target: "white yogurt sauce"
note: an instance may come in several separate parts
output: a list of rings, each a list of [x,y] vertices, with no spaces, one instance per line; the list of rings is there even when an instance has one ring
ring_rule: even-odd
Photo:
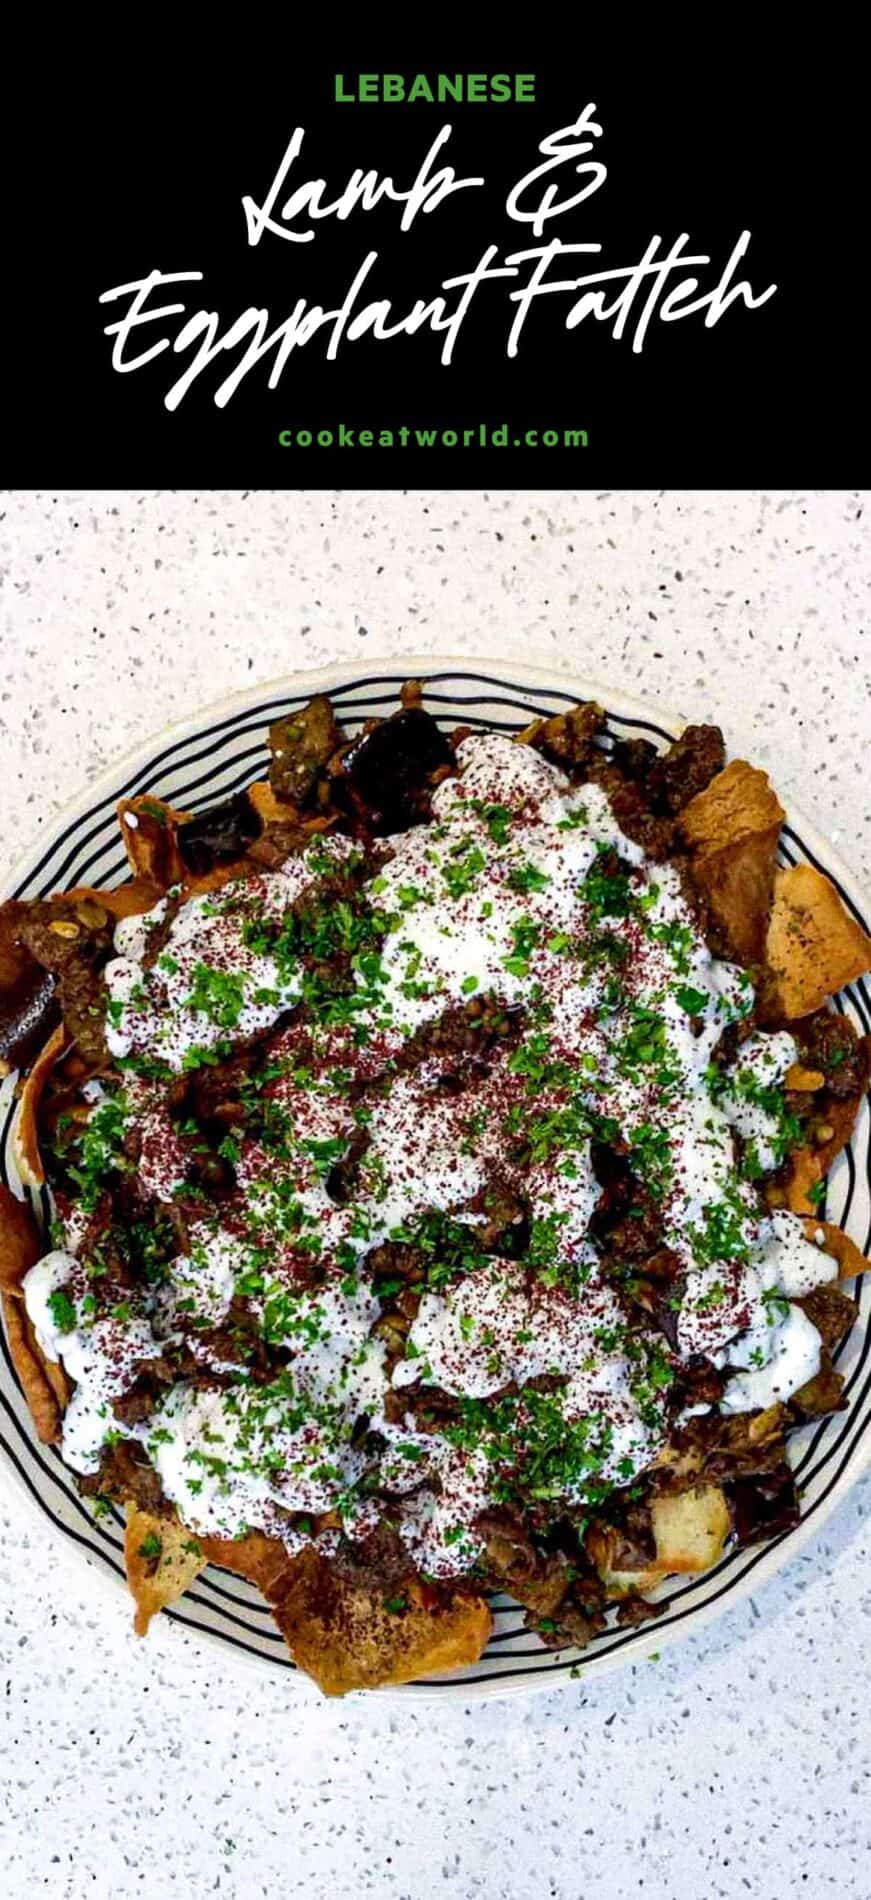
[[[76,1385],[63,1419],[63,1451],[65,1460],[75,1470],[86,1475],[98,1469],[100,1449],[109,1430],[118,1426],[112,1413],[112,1402],[126,1392],[141,1363],[159,1355],[161,1349],[146,1318],[133,1314],[122,1321],[103,1316],[86,1325],[74,1301],[75,1323],[69,1330],[60,1325],[51,1298],[75,1280],[77,1263],[75,1256],[55,1250],[37,1262],[24,1279],[26,1310],[35,1330],[39,1346],[49,1360],[60,1363]]]
[[[782,1031],[773,1034],[753,1033],[741,1046],[732,1072],[731,1086],[723,1099],[723,1110],[729,1122],[745,1142],[752,1143],[760,1171],[767,1172],[776,1167],[782,1158],[777,1149],[778,1116],[766,1107],[763,1092],[781,1086],[788,1071],[798,1058],[797,1043],[789,1033]]]
[[[204,1534],[231,1536],[254,1527],[285,1537],[288,1529],[279,1512],[322,1513],[332,1508],[338,1495],[363,1475],[367,1460],[350,1442],[350,1428],[362,1412],[379,1412],[384,1389],[384,1348],[370,1333],[380,1308],[363,1288],[351,1295],[334,1288],[297,1298],[284,1342],[291,1356],[287,1372],[270,1386],[243,1384],[224,1392],[199,1392],[177,1386],[141,1432],[167,1495],[177,1504],[184,1523]]]
[[[193,1051],[213,1049],[228,1040],[242,1042],[269,1028],[282,1012],[298,1001],[301,989],[301,970],[281,971],[274,958],[247,946],[244,927],[256,911],[265,918],[279,920],[316,880],[305,853],[270,874],[232,879],[214,892],[190,897],[176,912],[162,948],[150,968],[142,963],[155,929],[164,924],[173,900],[172,892],[147,914],[122,921],[116,928],[115,947],[123,952],[106,965],[105,977],[109,998],[106,1041],[116,1059],[146,1052],[176,1072],[184,1068]],[[345,839],[319,840],[318,852],[340,863],[351,848]]]

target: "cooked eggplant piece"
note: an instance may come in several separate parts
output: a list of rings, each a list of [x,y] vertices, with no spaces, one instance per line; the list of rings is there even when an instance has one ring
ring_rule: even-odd
[[[55,999],[56,982],[53,974],[45,970],[19,935],[19,929],[27,914],[27,905],[10,899],[0,907],[0,1063],[13,1067],[25,1065],[30,1057],[45,1042],[49,1030],[58,1015]]]
[[[612,762],[626,778],[643,785],[653,765],[659,756],[656,748],[651,742],[641,739],[626,740],[614,739],[609,755]]]
[[[56,978],[28,960],[28,967],[12,985],[0,987],[0,1063],[16,1068],[26,1064],[31,1056],[41,1045],[58,1014],[55,998]]]
[[[419,707],[409,707],[389,718],[354,742],[343,759],[344,775],[355,803],[377,835],[403,830],[429,816],[429,796],[434,775],[445,768],[454,769],[456,761],[452,747],[432,716]]]
[[[660,1617],[667,1607],[665,1602],[652,1603],[640,1595],[630,1595],[621,1602],[616,1614],[616,1625],[621,1628],[639,1626],[645,1622]]]
[[[52,898],[28,900],[20,905],[19,933],[21,942],[44,969],[63,977],[75,963],[97,968],[111,952],[113,939],[113,921],[107,909],[94,900],[61,894]]]
[[[276,721],[269,729],[268,740],[271,756],[269,780],[277,797],[301,807],[310,802],[320,776],[341,742],[341,734],[329,699],[318,695],[298,712]]]
[[[646,1501],[636,1505],[625,1505],[617,1522],[611,1524],[606,1517],[594,1518],[586,1532],[585,1543],[587,1553],[600,1575],[618,1571],[643,1571],[656,1560],[656,1542],[650,1505]]]
[[[99,1067],[107,1058],[104,1036],[105,997],[101,971],[113,947],[113,920],[106,908],[95,898],[64,894],[48,899],[34,899],[21,904],[18,925],[20,940],[35,960],[56,982],[57,1001],[68,1029],[86,1063]]]
[[[588,765],[593,755],[595,737],[604,728],[606,716],[601,707],[591,701],[573,706],[564,713],[537,720],[517,735],[519,741],[530,745],[551,761],[566,769]]]
[[[723,770],[725,763],[725,746],[720,727],[704,725],[690,725],[651,765],[645,782],[654,812],[676,815],[696,796],[706,789],[713,778]]]
[[[725,1488],[732,1510],[735,1537],[739,1548],[764,1541],[793,1528],[799,1522],[800,1512],[793,1472],[788,1464],[783,1463],[771,1472],[727,1482]]]
[[[231,861],[243,855],[248,847],[261,834],[262,822],[246,792],[241,792],[195,816],[177,827],[177,841],[180,854],[186,868],[196,875],[207,874],[218,863]]]
[[[796,1301],[816,1328],[827,1348],[834,1349],[856,1321],[856,1308],[854,1302],[844,1290],[836,1284],[824,1283]]]
[[[844,1377],[835,1370],[828,1347],[823,1345],[820,1350],[820,1368],[813,1378],[791,1395],[788,1404],[790,1418],[795,1422],[804,1423],[816,1418],[823,1417],[844,1409],[847,1403],[843,1396]],[[817,1292],[826,1292],[828,1288],[819,1288]]]
[[[871,1043],[868,1038],[860,1038],[848,1017],[822,1009],[796,1023],[794,1033],[799,1046],[803,1065],[823,1074],[825,1091],[837,1100],[846,1100],[863,1094],[868,1084],[871,1067]]]

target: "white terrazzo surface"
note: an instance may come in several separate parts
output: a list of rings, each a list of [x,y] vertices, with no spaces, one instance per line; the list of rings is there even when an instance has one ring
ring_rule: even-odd
[[[0,1662],[4,1686],[0,1789],[0,1891],[5,1896],[275,1894],[425,1900],[432,1896],[675,1900],[871,1896],[871,1482],[860,1485],[786,1571],[698,1638],[586,1690],[580,1682],[533,1700],[402,1708],[376,1699],[335,1706],[303,1698],[166,1624],[135,1644],[125,1597],[69,1556],[0,1471]],[[869,734],[868,503],[863,495],[454,493],[12,495],[3,498],[2,872],[45,819],[110,758],[177,715],[249,681],[306,666],[413,650],[533,659],[616,680],[693,718],[718,718],[733,749],[771,767],[786,803],[796,799],[871,883],[871,804],[865,758]]]

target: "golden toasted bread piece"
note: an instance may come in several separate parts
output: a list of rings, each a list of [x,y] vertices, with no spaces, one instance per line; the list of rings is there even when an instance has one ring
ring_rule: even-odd
[[[127,1582],[136,1606],[134,1627],[137,1634],[145,1636],[152,1616],[178,1600],[205,1565],[206,1560],[200,1542],[173,1517],[157,1517],[130,1501],[126,1507],[124,1553]]]
[[[611,1598],[646,1591],[667,1575],[702,1572],[713,1566],[721,1556],[731,1527],[729,1509],[721,1487],[714,1484],[699,1484],[690,1489],[676,1494],[664,1493],[653,1498],[650,1505],[656,1552],[656,1558],[639,1570],[611,1570],[607,1564],[607,1543],[590,1549]]]
[[[731,1527],[730,1515],[724,1493],[719,1486],[710,1483],[676,1495],[663,1494],[653,1499],[652,1512],[658,1566],[666,1574],[707,1570],[720,1558]]]
[[[809,865],[801,864],[777,871],[765,949],[766,976],[761,991],[761,1008],[766,1021],[788,1021],[808,1015],[823,1006],[828,997],[871,968],[871,940],[846,910],[830,880]]]
[[[735,954],[749,962],[760,961],[763,951],[774,882],[777,841],[785,813],[765,773],[737,759],[713,778],[707,788],[690,800],[680,817],[680,829],[690,851],[694,879]]]

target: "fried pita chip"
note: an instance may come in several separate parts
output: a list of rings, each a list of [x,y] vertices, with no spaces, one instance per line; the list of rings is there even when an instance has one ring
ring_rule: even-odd
[[[785,1178],[781,1184],[769,1183],[765,1185],[765,1197],[770,1207],[785,1207],[794,1214],[811,1216],[815,1213],[816,1197],[824,1172],[816,1153],[809,1147],[803,1147],[790,1154]]]
[[[203,1539],[206,1558],[253,1581],[266,1597],[297,1664],[314,1679],[325,1695],[343,1695],[351,1690],[396,1684],[468,1665],[479,1658],[489,1638],[493,1620],[485,1600],[458,1592],[427,1605],[419,1588],[411,1587],[398,1599],[391,1599],[362,1573],[346,1576],[311,1546],[291,1558],[278,1540],[254,1533],[237,1540]]]
[[[47,1360],[38,1344],[21,1295],[5,1292],[0,1295],[10,1355],[40,1441],[49,1444],[59,1443],[62,1435],[62,1417],[70,1388],[62,1368]]]
[[[758,962],[762,957],[774,883],[777,842],[785,813],[765,773],[737,759],[712,779],[706,789],[689,801],[678,821],[691,855],[693,877],[733,951],[745,962]]]
[[[11,1140],[13,1157],[22,1183],[27,1187],[38,1188],[45,1183],[45,1174],[39,1149],[38,1116],[41,1097],[51,1071],[60,1058],[68,1040],[65,1024],[59,1024],[34,1063],[23,1085],[13,1124]]]
[[[776,855],[780,826],[779,822],[768,831],[750,834],[725,850],[693,860],[693,876],[707,903],[709,910],[723,932],[730,951],[743,962],[754,964],[760,961],[764,951],[766,925],[771,903]]]
[[[310,1547],[293,1559],[274,1585],[270,1599],[275,1617],[297,1664],[311,1676],[326,1695],[342,1695],[356,1689],[395,1685],[472,1664],[480,1657],[492,1630],[492,1617],[484,1599],[459,1593],[436,1601],[432,1608],[414,1599],[411,1590],[396,1598],[382,1595],[373,1583],[343,1575]]]
[[[18,1200],[8,1187],[0,1185],[0,1289],[10,1293],[19,1291],[25,1275],[43,1252],[40,1236],[28,1202]]]
[[[247,788],[247,797],[264,826],[274,823],[284,825],[298,817],[300,825],[305,825],[306,829],[323,829],[328,821],[321,819],[314,821],[314,827],[311,820],[305,821],[293,803],[277,798],[270,781],[257,781]]]
[[[807,1124],[812,1143],[794,1151],[789,1158],[783,1185],[770,1184],[765,1190],[770,1206],[785,1205],[793,1212],[803,1215],[814,1215],[819,1185],[837,1157],[850,1141],[864,1097],[860,1094],[839,1099],[828,1094],[818,1116]]]
[[[846,910],[830,880],[809,865],[801,864],[777,871],[765,948],[766,974],[760,995],[764,1021],[791,1021],[820,1009],[829,997],[871,968],[871,940]]]
[[[61,1419],[71,1392],[70,1382],[61,1365],[48,1359],[41,1349],[24,1303],[22,1288],[24,1277],[43,1252],[41,1238],[28,1203],[17,1200],[8,1188],[0,1186],[0,1286],[10,1354],[40,1438],[44,1442],[58,1442],[61,1434]]]
[[[680,828],[692,852],[701,856],[717,854],[748,835],[766,833],[783,822],[786,815],[766,773],[743,760],[735,759],[710,781],[706,788],[689,801],[680,815]]]
[[[255,1531],[234,1539],[205,1537],[199,1539],[207,1562],[228,1570],[255,1584],[267,1599],[290,1562],[287,1549],[279,1539]]]
[[[806,1239],[836,1260],[839,1268],[839,1279],[850,1280],[867,1271],[871,1271],[871,1261],[864,1256],[854,1241],[842,1230],[833,1224],[816,1219],[805,1219],[803,1223]]]
[[[103,889],[86,886],[78,886],[64,894],[68,900],[80,900],[102,908],[117,921],[149,911],[160,899],[162,892],[157,885],[144,878],[135,879],[114,889]]]
[[[127,1582],[136,1606],[134,1629],[139,1636],[146,1635],[151,1618],[161,1610],[177,1601],[204,1567],[206,1561],[200,1542],[173,1517],[155,1517],[131,1501],[127,1503],[124,1545],[124,1553]]]
[[[135,879],[156,887],[162,892],[185,877],[185,867],[178,848],[176,827],[190,815],[174,808],[165,801],[151,794],[120,800],[117,809],[123,840]]]

